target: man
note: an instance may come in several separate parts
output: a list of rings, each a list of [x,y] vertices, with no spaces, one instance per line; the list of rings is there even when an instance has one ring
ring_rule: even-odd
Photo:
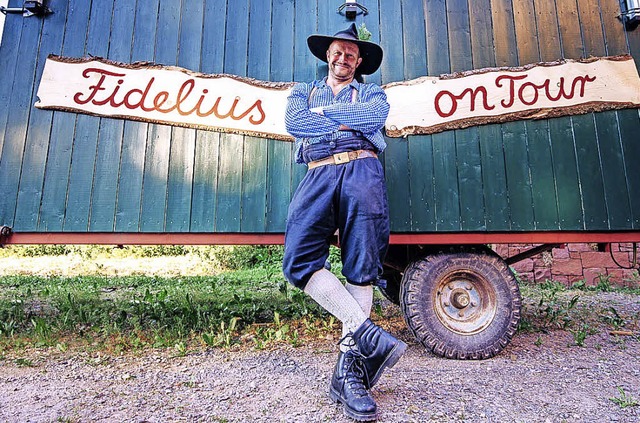
[[[296,85],[289,96],[285,120],[287,129],[296,139],[296,162],[307,164],[309,170],[301,182],[290,204],[285,239],[283,270],[289,282],[301,289],[343,323],[343,337],[329,392],[332,399],[343,404],[345,413],[356,420],[367,421],[377,419],[377,406],[369,392],[385,369],[393,366],[405,351],[406,345],[369,320],[373,297],[373,284],[377,283],[388,244],[389,222],[385,182],[382,167],[376,155],[386,148],[382,131],[389,109],[384,91],[377,85],[357,82],[361,75],[376,72],[382,60],[383,52],[379,45],[358,39],[357,27],[353,24],[347,29],[332,36],[313,35],[308,38],[308,45],[314,56],[328,63],[328,76],[321,80]],[[345,285],[325,267],[331,239],[337,229],[339,233]]]

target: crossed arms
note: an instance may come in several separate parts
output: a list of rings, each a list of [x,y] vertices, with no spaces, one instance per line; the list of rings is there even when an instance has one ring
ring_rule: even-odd
[[[308,138],[319,137],[333,133],[340,130],[350,129],[362,132],[364,134],[372,134],[383,128],[389,109],[385,93],[379,86],[372,84],[359,84],[363,92],[359,93],[358,102],[335,103],[324,106],[309,108],[309,97],[313,84],[296,84],[289,97],[285,117],[285,123],[288,132],[297,138]]]

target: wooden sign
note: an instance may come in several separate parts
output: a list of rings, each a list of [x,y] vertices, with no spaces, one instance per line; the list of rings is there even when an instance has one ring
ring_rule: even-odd
[[[51,56],[47,59],[38,91],[37,108],[63,110],[101,116],[145,121],[286,140],[294,139],[286,132],[284,117],[287,99],[293,83],[273,83],[230,75],[196,73],[181,68],[156,65],[147,63],[121,64],[97,58],[73,59]],[[424,77],[413,80],[387,84],[384,88],[391,108],[386,124],[387,136],[398,137],[414,134],[428,134],[476,125],[526,119],[534,119],[640,106],[640,79],[632,56],[617,56],[579,61],[564,61],[537,64],[516,68],[483,69],[436,77]]]
[[[503,122],[524,119],[537,119],[640,106],[640,79],[632,56],[617,56],[579,61],[562,61],[550,63],[543,63],[517,68],[483,69],[442,76],[438,78],[424,77],[409,81],[389,84],[384,87],[391,108],[386,123],[387,136],[397,137],[415,134],[428,134],[482,124]]]
[[[275,83],[223,74],[202,74],[175,67],[169,67],[140,62],[129,65],[117,63],[98,58],[76,59],[48,56],[38,91],[39,101],[34,105],[39,108],[62,110],[116,118],[144,121],[285,140],[294,139],[285,131],[284,116],[288,94],[294,83]]]

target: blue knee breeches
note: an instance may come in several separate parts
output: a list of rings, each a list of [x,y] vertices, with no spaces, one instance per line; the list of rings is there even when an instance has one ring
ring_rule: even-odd
[[[285,250],[283,262],[283,270],[286,278],[294,285],[303,289],[313,273],[323,268],[328,257],[331,238],[338,228],[343,266],[342,272],[349,283],[360,285],[375,283],[380,275],[389,240],[389,224],[386,188],[381,162],[375,158],[363,158],[343,164],[321,166],[308,171],[296,191],[289,207],[285,239]],[[303,156],[307,162],[321,159],[340,152],[366,148],[370,145],[367,140],[359,138],[332,143],[313,144],[304,149]]]

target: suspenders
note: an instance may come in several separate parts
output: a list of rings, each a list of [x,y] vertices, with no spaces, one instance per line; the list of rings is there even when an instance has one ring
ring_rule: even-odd
[[[354,103],[356,102],[358,96],[358,92],[355,88],[351,87],[351,102]],[[310,106],[311,101],[317,90],[317,86],[313,86],[308,98],[308,105]]]

